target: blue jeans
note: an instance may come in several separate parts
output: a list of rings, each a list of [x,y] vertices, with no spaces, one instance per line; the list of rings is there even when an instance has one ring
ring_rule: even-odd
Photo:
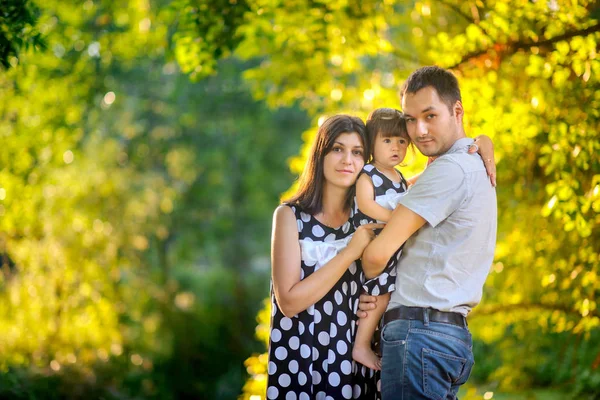
[[[427,316],[425,321],[399,319],[386,324],[381,333],[382,343],[382,358],[381,387],[383,400],[409,400],[422,399],[455,400],[459,387],[467,381],[474,363],[472,348],[472,339],[468,328],[445,323],[427,321]]]

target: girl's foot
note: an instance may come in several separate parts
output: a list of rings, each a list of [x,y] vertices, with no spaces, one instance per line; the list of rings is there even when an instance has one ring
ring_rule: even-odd
[[[376,370],[381,370],[381,359],[369,348],[354,345],[356,346],[353,349],[352,355],[354,360],[359,363],[371,369]]]

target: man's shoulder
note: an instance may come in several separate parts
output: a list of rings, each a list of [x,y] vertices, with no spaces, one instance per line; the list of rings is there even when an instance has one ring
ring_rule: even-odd
[[[481,158],[477,153],[470,154],[466,152],[456,152],[452,153],[448,153],[438,157],[432,165],[441,160],[440,166],[444,169],[450,168],[458,172],[459,170],[464,174],[480,171],[485,171],[485,167]]]
[[[444,179],[462,179],[465,173],[465,170],[461,164],[461,158],[454,157],[454,154],[445,154],[440,156],[426,168],[422,175],[417,182],[418,183],[422,178],[436,180],[441,178]]]

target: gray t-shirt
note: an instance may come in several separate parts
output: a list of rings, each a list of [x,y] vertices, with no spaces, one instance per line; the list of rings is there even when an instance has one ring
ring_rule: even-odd
[[[397,264],[396,290],[392,293],[388,309],[402,305],[406,306],[429,307],[442,311],[452,311],[466,316],[481,300],[483,287],[493,260],[496,240],[497,220],[496,192],[488,177],[482,160],[478,154],[467,154],[468,146],[474,141],[469,138],[462,138],[455,142],[448,152],[438,158],[425,170],[416,183],[399,202],[426,220],[426,224],[408,239]]]

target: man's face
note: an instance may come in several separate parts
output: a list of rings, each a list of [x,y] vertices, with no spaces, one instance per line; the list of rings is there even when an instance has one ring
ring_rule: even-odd
[[[405,93],[402,99],[402,108],[405,116],[408,133],[415,145],[425,156],[436,157],[448,151],[455,141],[465,136],[462,127],[463,108],[461,102],[457,101],[452,108],[452,113],[433,87],[429,86],[414,93]]]

